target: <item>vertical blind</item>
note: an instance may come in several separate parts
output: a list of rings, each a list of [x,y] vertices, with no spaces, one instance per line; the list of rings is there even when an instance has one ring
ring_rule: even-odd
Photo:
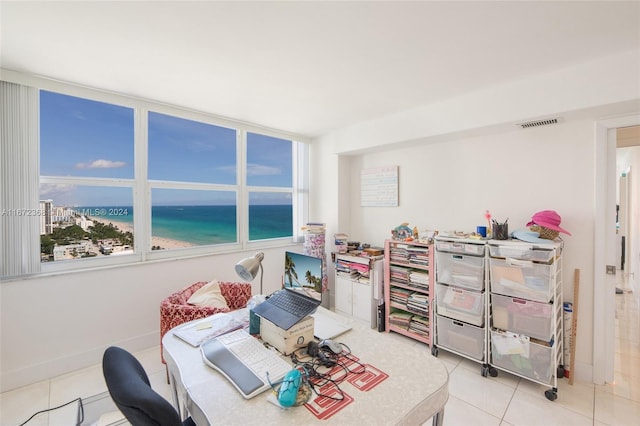
[[[0,81],[0,256],[0,278],[4,278],[40,272],[40,244],[39,229],[41,216],[39,210],[39,94],[38,89],[8,82]]]

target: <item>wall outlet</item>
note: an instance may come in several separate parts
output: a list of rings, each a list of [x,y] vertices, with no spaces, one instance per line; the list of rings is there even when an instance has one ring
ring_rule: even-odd
[[[616,273],[616,267],[613,265],[606,265],[606,273],[608,274],[615,275]]]

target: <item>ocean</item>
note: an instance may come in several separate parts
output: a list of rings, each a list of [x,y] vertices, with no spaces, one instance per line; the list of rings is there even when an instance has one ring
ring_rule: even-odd
[[[188,242],[195,245],[204,245],[236,242],[236,206],[153,206],[152,211],[152,236]],[[254,205],[249,207],[249,232],[250,240],[268,239],[292,236],[292,205]],[[119,207],[79,207],[73,208],[78,212],[83,212],[87,215],[106,222],[110,220],[116,222],[133,223],[133,208],[125,206]]]

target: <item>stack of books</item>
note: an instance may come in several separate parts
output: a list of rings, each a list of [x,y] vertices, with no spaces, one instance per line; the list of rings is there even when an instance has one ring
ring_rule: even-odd
[[[425,247],[410,246],[406,250],[408,257],[409,263],[426,267],[430,266],[429,265],[429,261],[428,257],[429,253],[429,249]]]
[[[403,289],[395,287],[391,287],[390,292],[390,300],[407,307],[409,296],[411,296],[413,292]]]
[[[429,322],[428,318],[416,315],[411,318],[409,325],[409,330],[417,334],[425,336],[429,336]]]
[[[429,310],[429,300],[428,295],[423,294],[415,292],[408,296],[407,303],[407,309],[422,315],[428,316]]]
[[[411,320],[414,315],[410,313],[401,311],[394,311],[389,314],[389,323],[394,325],[408,330],[411,322]]]
[[[429,275],[427,272],[415,271],[416,270],[409,272],[409,279],[410,285],[427,290],[429,290]]]

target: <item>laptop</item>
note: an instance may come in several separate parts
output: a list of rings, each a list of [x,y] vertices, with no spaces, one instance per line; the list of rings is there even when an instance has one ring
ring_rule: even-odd
[[[253,312],[259,316],[266,319],[282,329],[287,330],[304,318],[313,313],[322,302],[322,284],[323,270],[322,259],[302,254],[286,251],[285,255],[284,270],[284,288],[273,293],[262,303],[253,308]]]
[[[314,336],[320,340],[333,339],[346,332],[352,329],[353,319],[346,318],[321,306],[320,305],[315,313],[311,314],[314,319]]]

